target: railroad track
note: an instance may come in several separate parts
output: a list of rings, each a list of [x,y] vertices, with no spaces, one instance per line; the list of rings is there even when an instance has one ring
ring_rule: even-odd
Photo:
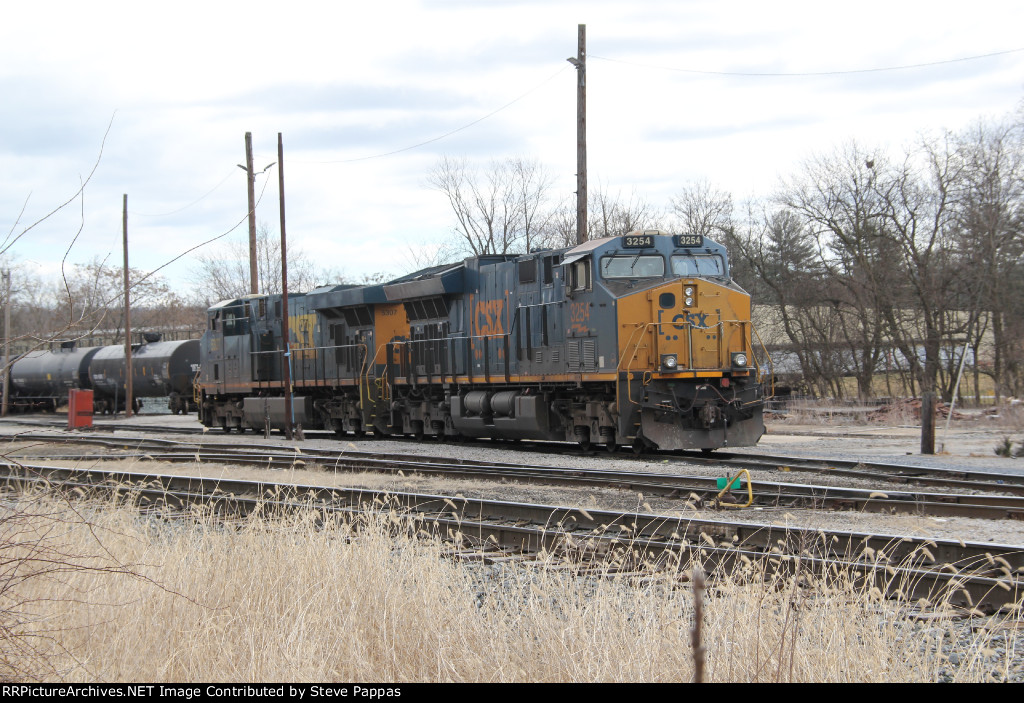
[[[995,492],[1024,496],[1024,475],[972,469],[968,471],[931,466],[919,466],[881,462],[784,456],[771,454],[716,452],[711,455],[695,452],[658,452],[636,455],[637,460],[703,465],[734,469],[764,470],[786,473],[810,473],[885,482],[894,485],[910,485],[971,491]],[[99,431],[138,432],[215,436],[221,434],[202,427],[157,427],[141,424],[119,423],[115,425],[96,426]],[[544,452],[581,456],[580,447],[567,443],[545,442],[506,442],[488,443],[505,451]],[[633,455],[626,453],[613,453],[591,450],[584,453],[589,460],[600,461],[606,458],[625,458]],[[15,419],[11,422],[38,427],[62,427],[59,421]],[[322,451],[347,454],[352,453],[339,443],[339,449]],[[333,433],[307,433],[332,437]],[[401,437],[388,437],[393,441],[405,439]],[[301,452],[313,452],[302,445]],[[83,432],[73,436],[88,437]],[[486,442],[478,440],[478,445],[485,446]],[[340,443],[346,438],[337,438]]]
[[[313,464],[332,471],[370,471],[395,475],[402,473],[472,479],[485,479],[560,486],[613,488],[673,499],[692,507],[722,507],[724,503],[741,505],[749,501],[752,507],[780,507],[790,509],[822,509],[1024,520],[1024,497],[824,486],[758,480],[749,487],[737,484],[722,498],[719,477],[498,463],[449,458],[352,451],[341,453],[328,449],[305,448],[299,453],[292,449],[271,446],[239,448],[216,443],[179,442],[161,439],[137,439],[82,436],[60,436],[25,434],[19,439],[93,444],[132,452],[117,454],[43,454],[23,458],[78,461],[99,461],[117,459],[151,460],[183,463],[214,462],[280,470]],[[974,490],[991,490],[997,487],[987,483],[972,482]]]
[[[1018,546],[856,532],[810,529],[749,522],[731,522],[645,513],[631,513],[402,492],[383,492],[349,488],[285,485],[270,481],[248,481],[124,471],[1,463],[0,473],[9,487],[23,488],[27,485],[59,486],[77,496],[103,491],[129,493],[137,504],[164,511],[201,503],[232,514],[270,508],[278,510],[310,509],[329,512],[393,511],[414,515],[460,546],[496,547],[517,552],[555,551],[584,557],[613,555],[625,570],[637,564],[674,558],[679,564],[695,558],[711,567],[730,568],[739,560],[755,561],[778,571],[805,569],[824,574],[838,568],[846,569],[856,581],[876,586],[882,593],[929,599],[947,591],[952,604],[987,612],[1003,609],[1020,614],[1024,595],[1024,549]]]

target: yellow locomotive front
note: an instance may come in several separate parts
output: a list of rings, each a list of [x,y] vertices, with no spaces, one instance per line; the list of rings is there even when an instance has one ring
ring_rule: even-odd
[[[616,298],[616,332],[618,340],[617,406],[621,433],[636,436],[636,445],[675,449],[712,449],[728,446],[753,446],[763,433],[764,388],[754,351],[749,295],[731,280],[724,246],[698,235],[669,235],[656,231],[636,232],[621,238],[618,248],[600,256],[595,261],[600,276]]]

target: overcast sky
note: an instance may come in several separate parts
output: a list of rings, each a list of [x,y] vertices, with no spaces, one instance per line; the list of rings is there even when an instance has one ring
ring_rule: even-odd
[[[924,130],[960,129],[983,117],[1004,117],[1024,99],[1024,2],[750,2],[477,0],[361,2],[39,2],[5,3],[0,32],[0,228],[14,236],[72,196],[104,150],[84,197],[23,236],[11,249],[15,259],[40,274],[53,275],[75,236],[67,261],[80,264],[98,256],[120,266],[123,193],[128,195],[131,266],[151,271],[205,240],[229,231],[245,217],[244,132],[253,132],[257,171],[277,158],[277,132],[283,133],[288,239],[324,265],[353,276],[380,271],[399,274],[409,270],[408,248],[450,237],[452,218],[445,196],[425,185],[427,175],[442,154],[481,162],[517,155],[538,158],[553,177],[556,197],[569,197],[575,189],[575,71],[565,58],[576,54],[578,23],[587,24],[589,180],[613,193],[635,193],[661,207],[688,182],[704,179],[742,198],[767,194],[808,155],[832,149],[851,139],[896,151]],[[278,233],[277,167],[257,178],[258,218]],[[163,270],[168,282],[185,288],[194,253]],[[226,237],[245,241],[244,223]]]

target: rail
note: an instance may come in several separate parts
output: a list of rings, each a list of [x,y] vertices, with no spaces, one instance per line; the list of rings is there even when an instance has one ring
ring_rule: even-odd
[[[367,344],[360,344],[311,347],[292,347],[291,352],[292,366],[290,375],[293,387],[324,387],[343,380],[358,382],[365,367],[365,359],[367,355]],[[279,349],[263,351],[250,351],[250,355],[253,380],[259,388],[269,387],[273,383],[282,382],[283,375],[284,351]],[[351,351],[356,353],[344,362],[339,356],[338,351]],[[276,358],[277,373],[276,377],[270,368]],[[319,352],[334,351],[333,362],[327,354]],[[337,371],[333,374],[328,374],[328,366],[333,366]],[[264,357],[272,360],[270,364],[260,363]],[[339,371],[345,367],[344,373]]]

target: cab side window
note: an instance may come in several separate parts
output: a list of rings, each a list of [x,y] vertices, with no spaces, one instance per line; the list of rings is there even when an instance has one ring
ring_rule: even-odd
[[[570,286],[572,291],[583,291],[591,289],[591,263],[590,259],[584,259],[571,264],[569,273],[570,277]]]
[[[226,308],[223,312],[223,332],[225,336],[234,336],[247,334],[249,327],[249,321],[244,307],[235,308]]]

